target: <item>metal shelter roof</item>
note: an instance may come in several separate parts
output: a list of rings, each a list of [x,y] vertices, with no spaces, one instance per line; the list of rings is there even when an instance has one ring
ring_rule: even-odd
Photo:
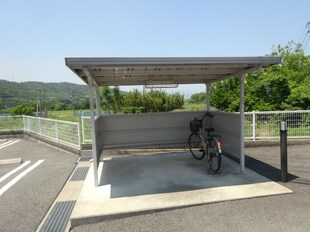
[[[66,65],[86,83],[88,83],[87,74],[92,76],[93,79],[98,86],[109,85],[140,85],[163,84],[203,84],[215,82],[248,73],[260,68],[280,63],[281,57],[265,57],[163,57],[159,57],[135,58],[131,57],[121,58],[112,57],[96,58],[65,58]]]

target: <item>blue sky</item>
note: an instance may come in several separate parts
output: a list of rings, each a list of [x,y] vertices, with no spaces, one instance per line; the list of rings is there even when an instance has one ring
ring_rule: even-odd
[[[63,57],[102,57],[133,56],[137,57],[156,56],[254,56],[269,54],[273,45],[284,45],[291,40],[298,41],[307,23],[310,19],[310,1],[297,0],[293,1],[286,0],[232,1],[226,0],[210,1],[152,0],[94,1],[63,1],[30,1],[2,0],[0,4],[1,9],[0,22],[0,79],[19,81],[70,82],[83,84],[65,65]],[[187,94],[196,91],[204,90],[204,86],[182,86],[179,90]]]

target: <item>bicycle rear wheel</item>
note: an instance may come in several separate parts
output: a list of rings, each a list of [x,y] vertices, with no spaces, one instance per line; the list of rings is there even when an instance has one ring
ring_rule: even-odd
[[[199,160],[203,159],[205,155],[205,151],[204,150],[202,141],[200,136],[199,133],[192,133],[189,137],[189,148],[191,153],[195,159]]]
[[[208,143],[208,161],[210,168],[213,172],[217,172],[220,168],[221,164],[221,151],[219,146],[217,142],[214,138],[211,138]]]

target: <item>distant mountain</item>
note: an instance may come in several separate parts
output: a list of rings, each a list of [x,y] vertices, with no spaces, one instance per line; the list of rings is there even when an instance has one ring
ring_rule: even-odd
[[[31,82],[15,82],[3,80],[0,80],[0,110],[2,109],[14,107],[21,104],[36,104],[40,99],[45,101],[49,104],[54,104],[60,102],[69,103],[73,100],[77,102],[82,100],[88,96],[88,89],[86,85],[82,85],[65,82],[57,83]]]

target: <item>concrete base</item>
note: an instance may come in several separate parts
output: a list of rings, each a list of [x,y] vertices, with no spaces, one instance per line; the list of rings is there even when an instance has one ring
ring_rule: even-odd
[[[11,164],[22,163],[23,161],[23,159],[21,158],[16,158],[12,159],[4,159],[0,160],[0,165],[3,164]]]
[[[100,163],[99,173],[101,173],[100,183],[100,187],[94,187],[93,169],[90,169],[82,190],[75,207],[71,216],[71,225],[74,227],[82,224],[93,223],[105,220],[167,209],[224,201],[289,193],[293,192],[292,191],[246,168],[244,175],[239,172],[239,164],[223,156],[222,163],[221,174],[208,174],[208,166],[206,160],[198,161],[193,158],[189,152],[185,153],[180,153],[140,156],[133,156],[109,158]]]

